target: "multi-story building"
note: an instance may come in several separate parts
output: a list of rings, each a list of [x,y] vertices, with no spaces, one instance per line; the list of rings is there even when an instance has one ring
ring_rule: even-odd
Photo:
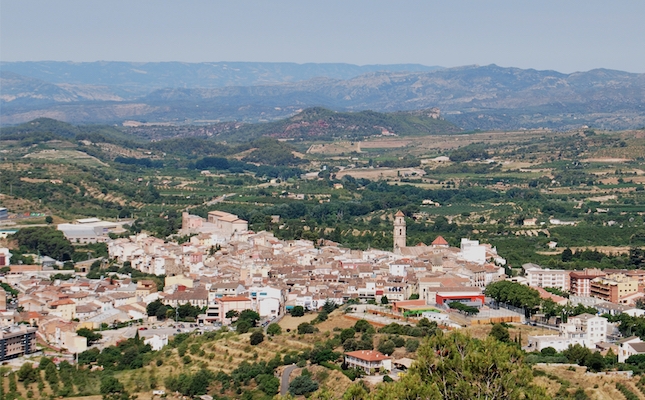
[[[213,313],[213,314],[217,313],[219,318],[219,322],[223,323],[227,323],[232,322],[226,318],[226,314],[230,311],[235,311],[240,312],[248,309],[252,309],[252,300],[247,297],[243,297],[239,296],[237,297],[229,296],[216,299],[216,305],[210,305],[207,311]]]
[[[570,346],[577,344],[592,349],[596,347],[596,343],[605,342],[607,338],[607,319],[603,317],[587,314],[581,314],[581,315],[570,317],[567,323],[560,324],[560,331],[559,335],[541,335],[528,337],[528,345],[524,348],[528,351],[540,351],[545,348],[552,347],[559,351],[565,350]]]
[[[536,264],[528,263],[521,266],[524,270],[524,274],[528,282],[529,286],[548,288],[556,288],[565,291],[569,290],[569,271],[546,269]]]
[[[605,342],[607,337],[607,319],[603,317],[598,316],[585,313],[577,316],[569,317],[568,322],[566,323],[560,324],[560,331],[563,336],[570,337],[581,337],[586,339],[589,345],[586,347],[592,347],[594,343]]]
[[[266,286],[252,286],[247,290],[247,294],[252,301],[253,309],[257,311],[261,317],[276,317],[283,314],[282,306],[285,302],[285,297],[282,290],[278,288]]]
[[[248,230],[248,222],[241,219],[236,215],[221,211],[216,211],[208,212],[208,222],[214,224],[219,231],[226,235],[231,235],[236,232],[242,232]]]
[[[32,327],[27,327],[23,324],[19,330],[11,331],[0,331],[0,361],[3,361],[24,355],[33,353],[37,351],[36,344],[36,333],[37,329]]]
[[[577,296],[589,297],[591,293],[591,281],[596,278],[607,275],[600,270],[596,269],[586,269],[582,271],[571,271],[569,275],[570,281],[570,294]]]
[[[592,280],[590,284],[590,295],[613,303],[618,303],[624,297],[637,292],[638,290],[638,280],[634,278],[625,276],[624,274],[613,274],[603,277],[598,277]]]

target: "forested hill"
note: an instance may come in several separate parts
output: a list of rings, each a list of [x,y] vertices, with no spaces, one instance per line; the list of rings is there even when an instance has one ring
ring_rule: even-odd
[[[274,122],[247,124],[220,123],[205,127],[190,127],[154,126],[130,128],[100,125],[74,125],[48,118],[41,118],[12,127],[0,128],[0,140],[19,140],[25,143],[36,143],[55,139],[88,140],[92,142],[110,142],[132,147],[140,147],[151,139],[155,141],[179,140],[198,137],[208,138],[211,143],[224,141],[242,143],[265,137],[296,139],[332,140],[336,138],[358,139],[366,137],[382,135],[415,136],[459,133],[462,129],[440,118],[437,109],[392,113],[381,113],[369,111],[357,112],[336,112],[322,108],[311,108],[303,111],[292,117]]]
[[[384,135],[415,136],[458,133],[462,130],[455,125],[440,118],[437,110],[423,110],[411,112],[381,113],[370,111],[354,112],[336,112],[323,108],[317,107],[304,110],[293,117],[274,122],[243,125],[239,129],[223,131],[215,136],[220,139],[240,141],[244,141],[266,136],[277,138],[330,140],[336,138],[344,138],[355,139],[372,136]]]
[[[131,136],[115,127],[102,125],[75,125],[49,118],[40,118],[15,126],[0,128],[0,140],[15,140],[20,141],[24,145],[43,142],[51,140],[87,140],[97,142],[115,142],[127,144],[134,141],[138,141],[136,137]]]

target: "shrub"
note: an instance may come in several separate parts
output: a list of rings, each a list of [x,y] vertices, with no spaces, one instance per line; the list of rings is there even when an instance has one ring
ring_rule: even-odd
[[[387,341],[382,341],[378,346],[378,351],[384,354],[389,355],[390,355],[395,351],[396,347],[393,341],[391,340],[385,340]]]
[[[301,375],[293,380],[289,386],[289,393],[295,396],[302,395],[306,395],[317,390],[319,386],[317,382],[313,381],[310,376],[305,375]]]
[[[300,306],[295,306],[290,312],[292,316],[296,317],[300,317],[304,316],[305,312],[304,307]]]
[[[267,334],[271,336],[280,335],[282,332],[281,326],[276,323],[272,323],[268,325],[267,330]]]
[[[311,324],[307,322],[306,322],[299,324],[297,330],[299,335],[300,334],[310,334],[315,332],[316,328]]]
[[[247,333],[250,329],[251,327],[251,323],[246,320],[242,320],[237,323],[236,328],[237,333],[242,334]]]
[[[616,388],[621,392],[626,399],[627,400],[637,400],[640,398],[635,394],[626,386],[621,383],[617,382],[616,384]]]
[[[256,330],[258,331],[253,332],[250,337],[250,344],[254,346],[259,344],[264,341],[264,335],[261,330]]]
[[[411,352],[416,352],[416,351],[418,348],[420,343],[419,340],[413,339],[408,339],[405,343],[405,345],[406,351]]]

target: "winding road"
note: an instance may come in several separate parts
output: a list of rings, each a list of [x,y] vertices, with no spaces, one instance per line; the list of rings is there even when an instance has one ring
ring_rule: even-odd
[[[289,387],[289,379],[291,372],[297,367],[294,363],[284,369],[283,373],[282,373],[280,389],[280,393],[282,396],[286,395]]]

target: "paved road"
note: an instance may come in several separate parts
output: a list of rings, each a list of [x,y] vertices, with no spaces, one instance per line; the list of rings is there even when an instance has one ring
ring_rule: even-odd
[[[289,377],[291,373],[297,366],[295,364],[289,366],[285,368],[282,374],[281,380],[280,393],[282,396],[286,395],[289,387]]]

